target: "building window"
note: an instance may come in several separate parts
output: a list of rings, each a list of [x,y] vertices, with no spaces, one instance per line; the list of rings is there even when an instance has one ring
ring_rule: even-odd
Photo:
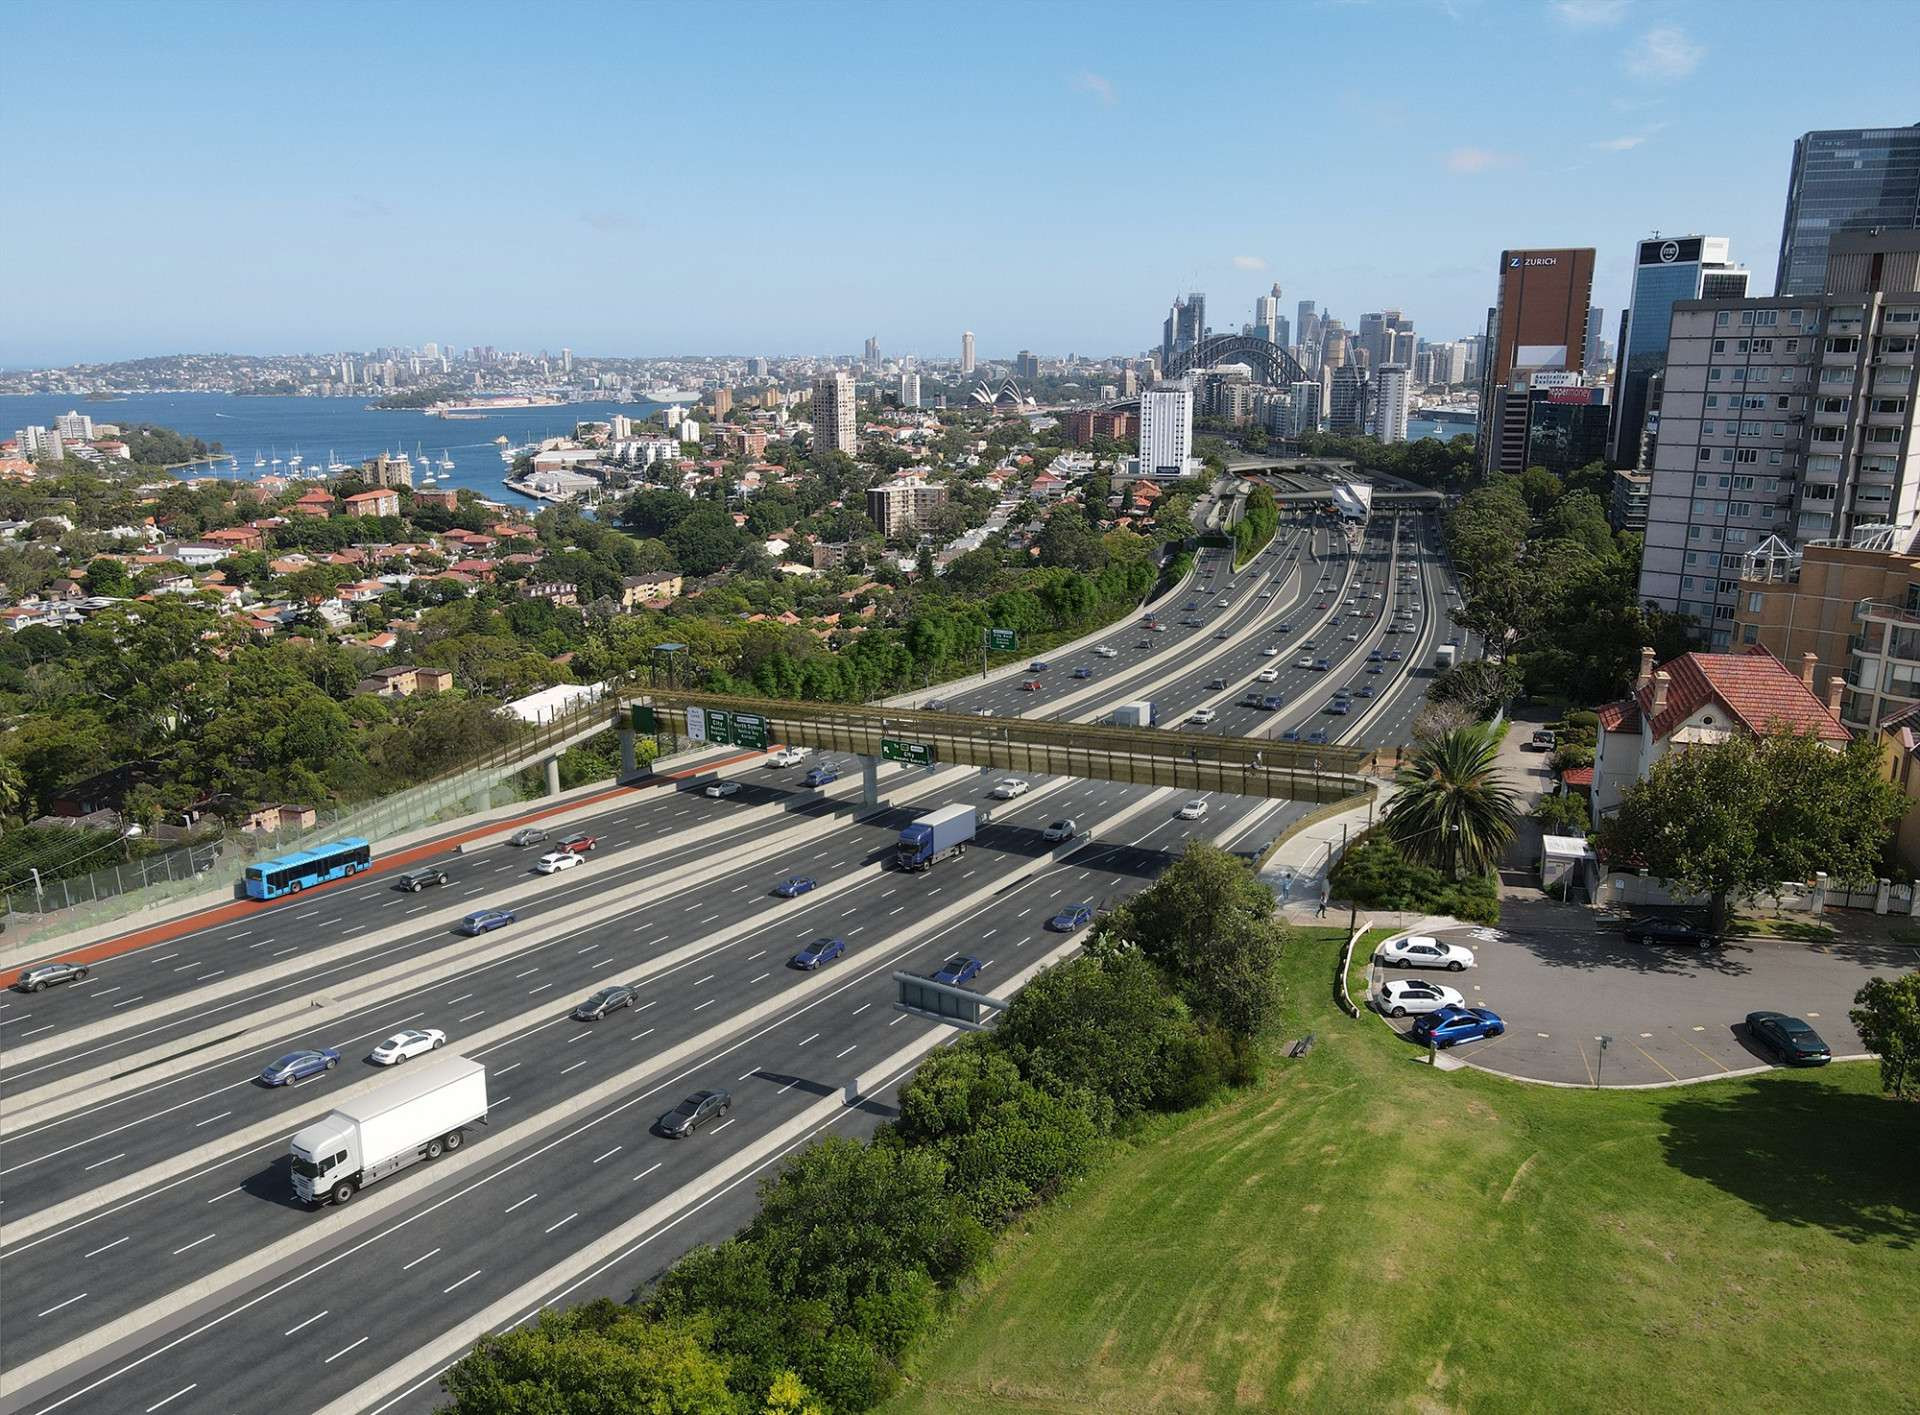
[[[1708,377],[1710,382],[1721,381],[1723,373],[1723,370],[1718,367],[1713,367],[1709,369]]]
[[[1749,592],[1747,608],[1749,613],[1758,613],[1762,611],[1764,603],[1764,595],[1761,591]]]
[[[1683,575],[1681,582],[1681,586],[1683,590],[1692,590],[1696,588],[1696,577],[1691,575]]]
[[[1725,327],[1729,324],[1730,318],[1730,312],[1723,310],[1716,313],[1716,327]]]
[[[1709,462],[1712,458],[1712,449],[1704,446],[1698,449],[1698,461],[1703,462]]]
[[[1858,337],[1829,337],[1826,342],[1826,352],[1830,354],[1848,354],[1857,352],[1859,344]]]
[[[1705,405],[1708,409],[1716,409],[1719,405],[1719,395],[1715,394],[1710,394],[1706,396]]]
[[[1701,430],[1702,436],[1711,436],[1716,434],[1716,422],[1712,420],[1702,421]]]
[[[1772,449],[1768,451],[1768,461],[1769,465],[1780,465],[1782,461],[1782,452],[1778,449]]]
[[[1785,341],[1785,352],[1789,354],[1798,353],[1799,339],[1789,339]]]
[[[1703,533],[1703,528],[1697,525],[1689,525],[1687,529],[1687,539],[1695,541],[1702,539]]]
[[[1750,623],[1743,626],[1742,631],[1742,643],[1751,645],[1757,642],[1757,626]]]
[[[1797,309],[1789,311],[1789,325],[1792,327],[1801,327],[1803,323],[1803,311]]]

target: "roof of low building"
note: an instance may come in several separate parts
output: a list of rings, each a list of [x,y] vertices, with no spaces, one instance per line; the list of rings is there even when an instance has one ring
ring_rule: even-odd
[[[1783,728],[1798,733],[1813,733],[1824,741],[1846,743],[1851,735],[1813,690],[1762,646],[1756,645],[1740,653],[1687,653],[1658,666],[1669,678],[1668,693],[1660,713],[1653,714],[1654,684],[1651,679],[1627,698],[1603,706],[1597,713],[1602,730],[1635,733],[1649,719],[1653,738],[1663,739],[1701,708],[1717,701],[1736,723],[1757,736]]]

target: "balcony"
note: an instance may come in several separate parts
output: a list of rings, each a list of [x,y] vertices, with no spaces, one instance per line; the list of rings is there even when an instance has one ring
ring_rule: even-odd
[[[1898,603],[1889,601],[1861,600],[1855,604],[1854,618],[1862,622],[1920,625],[1920,612]],[[1856,648],[1855,652],[1863,651]]]

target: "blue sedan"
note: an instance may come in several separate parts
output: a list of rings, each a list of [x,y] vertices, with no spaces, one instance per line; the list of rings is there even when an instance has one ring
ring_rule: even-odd
[[[813,877],[801,876],[792,876],[783,881],[774,888],[773,893],[778,897],[790,899],[811,891],[817,887],[817,882]]]
[[[1424,1045],[1430,1043],[1440,1048],[1446,1048],[1459,1042],[1500,1036],[1505,1030],[1503,1019],[1489,1009],[1449,1006],[1419,1016],[1410,1031],[1414,1039]]]
[[[1072,677],[1077,680],[1084,679],[1090,679],[1091,675],[1091,669],[1084,666],[1076,666],[1072,672]]]
[[[962,985],[978,976],[983,965],[977,958],[961,955],[948,960],[933,976],[933,981],[954,986]]]
[[[469,914],[463,918],[459,926],[460,931],[467,936],[476,936],[505,926],[517,920],[514,911],[503,909],[483,909]]]
[[[1047,927],[1051,930],[1059,932],[1072,932],[1091,923],[1093,916],[1093,910],[1090,904],[1076,903],[1065,906],[1049,920]]]
[[[281,1086],[304,1080],[334,1069],[340,1060],[341,1052],[331,1048],[315,1048],[291,1052],[270,1063],[261,1070],[260,1079],[266,1086]]]
[[[844,955],[847,947],[843,938],[821,938],[806,946],[791,958],[790,966],[803,970],[814,970]]]
[[[804,780],[805,785],[811,787],[819,787],[836,781],[840,778],[837,770],[829,767],[817,767],[808,772]]]

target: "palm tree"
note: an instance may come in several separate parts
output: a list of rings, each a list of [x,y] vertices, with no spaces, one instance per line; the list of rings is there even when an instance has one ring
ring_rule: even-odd
[[[24,782],[18,764],[10,758],[0,756],[0,818],[11,817],[19,808],[25,793]]]
[[[1484,873],[1492,869],[1513,837],[1519,811],[1515,794],[1494,774],[1499,738],[1488,725],[1478,723],[1438,735],[1421,743],[1395,775],[1399,793],[1383,817],[1387,836],[1408,857],[1458,877],[1463,872]]]

